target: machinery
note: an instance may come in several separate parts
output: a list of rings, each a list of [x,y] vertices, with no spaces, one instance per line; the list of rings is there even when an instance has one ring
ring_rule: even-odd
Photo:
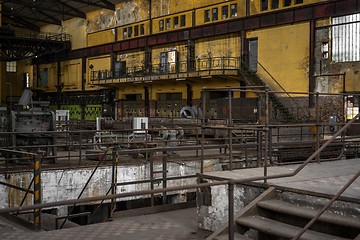
[[[43,106],[47,104],[43,102],[32,102],[32,92],[26,89],[23,93],[19,101],[19,106],[22,106],[23,110],[14,110],[10,112],[8,123],[8,131],[12,133],[9,146],[17,150],[46,154],[46,159],[55,163],[55,158],[51,158],[51,156],[56,156],[56,149],[53,145],[55,144],[55,139],[54,134],[48,132],[51,131],[55,131],[55,116],[54,112],[44,110],[40,107],[34,107],[34,104],[43,105]],[[25,109],[29,106],[29,110]]]

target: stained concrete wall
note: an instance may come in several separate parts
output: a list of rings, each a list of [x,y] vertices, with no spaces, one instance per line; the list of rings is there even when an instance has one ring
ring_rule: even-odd
[[[212,186],[211,189],[211,194],[207,196],[210,197],[208,203],[212,203],[209,205],[198,205],[198,226],[202,229],[212,231],[216,231],[219,227],[228,222],[228,186]],[[234,189],[234,204],[235,214],[248,204],[254,199],[262,193],[264,189],[260,188],[246,186],[236,185]]]
[[[89,178],[94,168],[80,168],[78,169],[46,170],[42,171],[41,177],[42,181],[42,202],[45,203],[78,198],[79,194]],[[95,173],[88,186],[81,197],[89,197],[105,195],[111,185],[111,175],[112,177],[111,165],[104,167],[100,167]],[[124,165],[118,167],[118,182],[125,182],[148,179],[150,178],[150,165],[147,161],[146,163],[138,163],[135,165]],[[200,161],[186,161],[188,162],[171,163],[167,163],[168,169],[168,177],[173,176],[182,176],[193,175],[200,171]],[[25,193],[0,184],[0,208],[19,206]],[[33,176],[32,170],[28,172],[11,173],[9,179],[5,179],[5,174],[0,174],[0,181],[15,185],[27,189]],[[133,185],[121,186],[117,188],[117,193],[126,192],[130,192],[150,189],[150,183]],[[168,181],[167,186],[170,187],[196,183],[196,178],[173,181]],[[205,166],[207,171],[221,170],[217,160],[206,162]],[[32,195],[30,193],[23,205],[31,205],[33,201]],[[154,164],[154,170],[162,169],[162,164]],[[136,199],[135,197],[121,198],[121,201]],[[162,183],[155,184],[155,189],[162,188]],[[161,178],[163,174],[155,174],[154,178]],[[179,194],[184,193],[184,191],[180,191]]]

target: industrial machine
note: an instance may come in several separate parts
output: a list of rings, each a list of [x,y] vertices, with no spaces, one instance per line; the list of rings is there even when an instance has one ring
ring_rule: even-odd
[[[9,142],[9,147],[12,147],[17,150],[40,153],[45,155],[47,162],[51,162],[55,163],[56,149],[53,145],[55,144],[55,139],[54,134],[50,133],[50,131],[55,131],[55,113],[40,107],[47,104],[44,102],[32,102],[32,92],[27,89],[23,92],[18,105],[23,108],[20,110],[13,110],[8,117],[8,131],[12,133]],[[39,105],[36,107],[33,105]]]

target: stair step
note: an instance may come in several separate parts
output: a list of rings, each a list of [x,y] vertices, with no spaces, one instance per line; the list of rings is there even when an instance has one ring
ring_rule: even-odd
[[[234,235],[234,240],[254,240],[250,238],[240,234],[240,233],[235,232]],[[224,234],[222,234],[214,238],[214,240],[228,240],[228,233]]]
[[[267,234],[284,238],[291,238],[295,237],[298,232],[301,231],[301,228],[283,223],[279,222],[263,217],[256,215],[244,217],[239,217],[236,221],[239,225],[254,229]],[[304,239],[314,240],[312,239],[321,240],[344,240],[347,238],[343,238],[322,233],[308,230],[298,239],[306,240]]]
[[[263,201],[257,202],[257,206],[267,210],[290,215],[294,215],[298,217],[305,218],[310,220],[317,214],[319,210],[312,209],[304,207],[300,207],[296,205],[286,202],[279,200],[267,200]],[[335,214],[324,212],[320,217],[318,221],[329,223],[345,227],[355,228],[356,229],[360,229],[360,219],[358,219],[337,214]]]

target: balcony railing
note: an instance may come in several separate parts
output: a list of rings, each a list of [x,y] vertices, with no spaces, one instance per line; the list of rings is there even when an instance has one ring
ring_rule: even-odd
[[[181,74],[186,73],[206,71],[227,70],[238,70],[240,66],[240,57],[216,57],[212,58],[200,58],[192,61],[188,61],[170,62],[162,64],[156,64],[147,66],[143,65],[128,67],[118,70],[103,70],[91,71],[91,81],[95,83],[100,80],[105,80],[125,78],[130,78],[152,76],[160,75]]]

